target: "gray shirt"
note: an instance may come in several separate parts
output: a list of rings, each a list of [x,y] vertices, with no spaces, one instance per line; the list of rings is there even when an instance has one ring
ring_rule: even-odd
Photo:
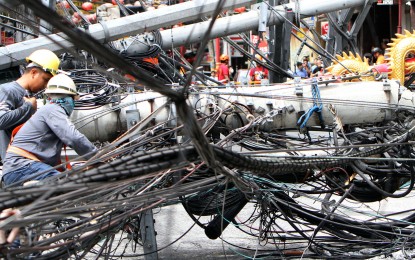
[[[47,104],[38,110],[24,125],[19,131],[14,138],[12,145],[25,150],[33,154],[41,161],[52,166],[56,166],[60,163],[61,151],[64,144],[72,148],[80,155],[87,159],[91,158],[97,151],[96,147],[81,133],[76,129],[74,125],[69,119],[64,109],[57,104]],[[3,167],[3,174],[4,174],[29,164],[32,160],[26,158],[9,152],[6,155]]]
[[[30,102],[25,102],[23,98],[26,94],[26,90],[16,82],[14,80],[13,82],[7,83],[0,85],[0,155],[2,159],[4,159],[8,145],[9,145],[11,134],[14,128],[15,127],[27,121],[30,117],[35,111],[32,106]]]

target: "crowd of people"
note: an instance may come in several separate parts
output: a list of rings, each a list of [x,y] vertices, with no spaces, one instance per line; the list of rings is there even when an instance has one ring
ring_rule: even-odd
[[[302,61],[295,62],[294,70],[292,71],[293,75],[305,79],[307,78],[320,77],[327,73],[322,57],[318,55],[311,63],[308,55],[303,57]],[[249,85],[263,84],[264,80],[269,79],[269,70],[263,66],[264,59],[260,55],[256,54],[254,59],[250,62],[250,67],[247,71],[247,80]],[[229,55],[223,54],[219,58],[220,62],[217,66],[212,68],[210,72],[211,73],[210,78],[220,82],[221,84],[225,85],[233,81],[232,68],[229,63]],[[387,61],[384,54],[385,50],[379,47],[373,47],[370,53],[365,53],[363,58],[370,66],[384,64],[388,62]],[[217,85],[214,81],[211,85]]]
[[[309,56],[304,56],[302,62],[300,61],[297,62],[294,70],[293,75],[298,77],[305,78],[315,77],[324,75],[325,71],[324,65],[321,57],[319,56],[315,59],[313,64],[312,65],[309,61]]]
[[[293,75],[298,77],[305,78],[309,78],[322,76],[326,73],[323,62],[322,58],[319,56],[315,59],[313,64],[310,64],[308,56],[304,56],[302,62],[300,61],[296,62],[294,72],[293,70]],[[386,41],[382,41],[382,48],[378,47],[373,47],[370,53],[365,53],[362,58],[371,66],[375,65],[379,65],[387,63],[384,55],[386,48]]]
[[[222,54],[219,59],[220,63],[215,67],[211,69],[210,74],[210,78],[216,80],[220,83],[225,85],[236,79],[234,77],[234,72],[233,68],[229,65],[229,56],[225,54]],[[263,58],[258,54],[254,57],[261,62],[251,61],[251,68],[247,71],[248,83],[253,85],[254,84],[260,84],[262,80],[269,78],[269,73],[268,69],[264,67],[261,63],[263,62]],[[212,82],[213,85],[216,84]]]

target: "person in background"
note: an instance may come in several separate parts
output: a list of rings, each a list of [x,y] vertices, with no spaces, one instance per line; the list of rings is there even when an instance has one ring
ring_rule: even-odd
[[[363,57],[366,58],[367,62],[369,65],[373,65],[373,57],[371,53],[364,53]]]
[[[371,52],[374,58],[374,64],[378,65],[382,64],[387,63],[383,54],[383,50],[378,47],[374,47]]]
[[[323,62],[321,58],[317,58],[315,61],[315,65],[314,65],[310,75],[310,77],[314,77],[323,75],[324,73],[324,67]]]
[[[207,81],[208,84],[213,86],[217,86],[217,83],[209,79],[212,79],[218,81],[217,73],[216,69],[211,69],[211,73],[209,78]]]
[[[251,68],[249,73],[251,81],[260,81],[263,79],[268,79],[268,75],[269,73],[268,69],[262,66],[261,63],[263,60],[261,56],[257,54],[256,56],[255,54],[255,58],[259,60],[260,62],[257,62],[256,61],[256,66],[253,68]]]
[[[32,95],[44,89],[47,83],[52,76],[57,74],[60,62],[59,58],[51,51],[44,49],[35,51],[26,58],[27,64],[26,68],[20,78],[15,81],[0,85],[0,155],[3,161],[4,160],[7,148],[10,142],[12,132],[15,127],[27,121],[35,112],[37,108],[36,98]]]
[[[309,77],[311,73],[311,68],[312,66],[309,61],[309,56],[304,56],[303,59],[303,67],[306,71],[308,75],[307,77]]]
[[[217,74],[217,70],[216,69],[212,69],[211,72],[211,76],[210,77],[216,80],[218,80]]]
[[[314,71],[317,66],[317,60],[322,58],[319,56],[315,58],[313,63],[311,67],[311,73]]]
[[[223,54],[220,57],[220,64],[218,67],[218,81],[225,84],[230,82],[230,73],[228,64],[229,62],[229,58],[227,55]]]
[[[308,74],[302,62],[297,62],[295,71],[294,72],[294,76],[298,76],[302,78],[308,78]]]
[[[73,111],[75,104],[74,99],[77,94],[76,87],[72,79],[66,75],[62,74],[58,74],[49,80],[45,93],[48,95],[48,104],[39,109],[21,128],[14,137],[7,150],[3,170],[3,180],[5,185],[10,185],[16,182],[34,180],[41,180],[61,173],[53,167],[60,165],[61,152],[64,145],[69,146],[75,150],[77,154],[87,159],[91,158],[98,150],[88,139],[75,128],[74,124],[70,122],[69,117]]]

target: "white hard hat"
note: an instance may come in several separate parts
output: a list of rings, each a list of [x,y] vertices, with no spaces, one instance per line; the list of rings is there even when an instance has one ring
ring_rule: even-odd
[[[51,78],[47,84],[47,86],[45,92],[47,94],[58,94],[75,95],[73,96],[78,95],[74,81],[68,76],[64,74],[61,73]]]

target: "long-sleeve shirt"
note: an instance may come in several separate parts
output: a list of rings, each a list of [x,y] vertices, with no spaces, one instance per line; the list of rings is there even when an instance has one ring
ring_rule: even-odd
[[[0,85],[0,155],[3,161],[4,161],[5,156],[7,148],[10,142],[11,134],[14,128],[15,127],[27,121],[35,111],[32,106],[30,102],[25,102],[23,98],[26,94],[26,90],[20,85],[15,81],[11,82]]]
[[[74,125],[69,119],[64,109],[57,104],[47,104],[38,110],[24,125],[19,131],[14,138],[12,145],[29,152],[37,157],[41,161],[49,165],[54,166],[59,165],[63,143],[72,148],[80,155],[87,159],[91,158],[97,151],[96,147],[81,133],[76,129]],[[33,161],[17,154],[8,152],[5,158],[5,162],[3,166],[3,175],[13,170],[23,167]]]

